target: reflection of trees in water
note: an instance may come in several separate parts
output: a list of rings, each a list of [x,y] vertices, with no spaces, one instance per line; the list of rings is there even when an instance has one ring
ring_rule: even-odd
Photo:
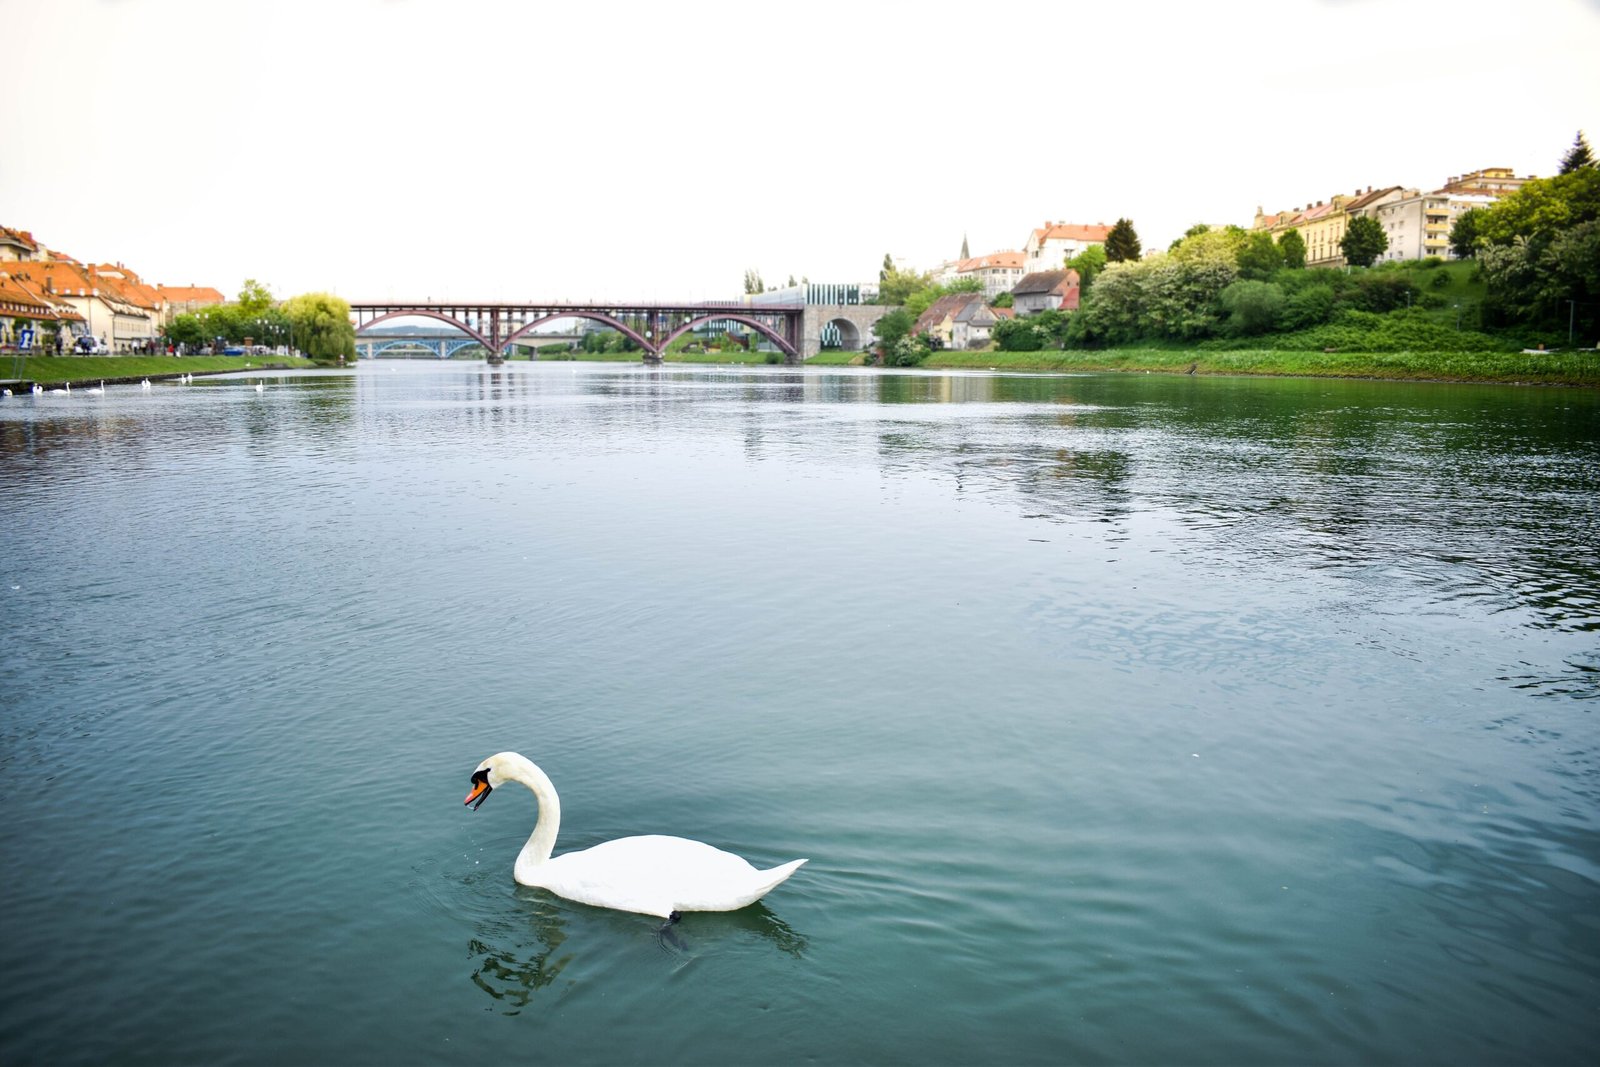
[[[468,955],[474,967],[470,980],[499,1004],[501,1013],[513,1016],[529,1005],[536,995],[557,985],[558,978],[580,956],[581,940],[573,941],[569,926],[596,934],[607,929],[626,939],[655,939],[660,926],[655,918],[567,903],[540,891],[518,887],[515,900],[528,906],[480,924],[477,934],[468,941]],[[809,942],[761,902],[734,912],[691,912],[671,928],[671,937],[662,939],[662,947],[670,953],[695,958],[733,940],[764,940],[785,954],[802,959]]]

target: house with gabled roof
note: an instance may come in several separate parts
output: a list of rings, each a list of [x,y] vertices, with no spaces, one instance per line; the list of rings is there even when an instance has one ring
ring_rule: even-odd
[[[1080,281],[1077,271],[1068,269],[1036,272],[1024,277],[1012,291],[1014,308],[1018,317],[1025,317],[1045,310],[1078,311],[1080,300]]]
[[[996,309],[990,308],[983,294],[970,292],[950,294],[940,297],[919,316],[913,328],[913,335],[927,334],[945,348],[965,349],[982,347],[989,342],[991,329],[1001,316]]]
[[[1023,274],[1027,274],[1062,269],[1068,259],[1075,257],[1092,246],[1103,245],[1112,227],[1101,223],[1091,225],[1085,224],[1046,221],[1042,227],[1032,230],[1024,246]]]

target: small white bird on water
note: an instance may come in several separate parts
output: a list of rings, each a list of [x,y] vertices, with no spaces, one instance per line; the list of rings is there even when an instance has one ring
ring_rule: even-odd
[[[38,395],[44,392],[43,387],[37,383],[34,383],[31,387],[31,394]]]
[[[90,395],[103,396],[105,392],[103,379],[98,387],[90,387],[86,390]]]
[[[63,394],[70,395],[70,381],[65,383],[64,387],[54,388],[50,390],[50,394]]]
[[[472,775],[472,788],[464,802],[477,810],[493,789],[509,781],[525,785],[538,799],[538,818],[534,829],[515,861],[514,878],[519,884],[544,888],[564,898],[586,904],[674,920],[685,911],[731,911],[750,905],[790,877],[807,859],[798,859],[761,871],[742,858],[704,843],[672,836],[651,835],[622,838],[558,856],[551,855],[559,831],[560,805],[553,783],[535,763],[514,752],[501,752],[483,761]]]
[[[258,381],[254,387],[256,392],[260,393],[264,391],[264,384]]]
[[[141,381],[141,389],[147,391],[151,390],[152,388],[151,382],[146,378]]]

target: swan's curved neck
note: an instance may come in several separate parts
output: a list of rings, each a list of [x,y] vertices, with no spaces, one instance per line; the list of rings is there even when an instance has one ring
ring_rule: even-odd
[[[538,803],[538,815],[535,827],[518,856],[516,866],[520,869],[544,864],[550,858],[559,831],[560,805],[557,793],[549,777],[536,765],[525,758],[519,757],[514,761],[509,761],[507,777],[524,785],[534,793]]]

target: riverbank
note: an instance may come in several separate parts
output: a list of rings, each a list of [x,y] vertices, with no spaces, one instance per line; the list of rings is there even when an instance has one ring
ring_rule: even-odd
[[[216,356],[130,356],[46,356],[26,358],[16,378],[27,383],[36,383],[44,387],[104,382],[112,384],[178,376],[184,374],[214,374],[234,372],[309,368],[315,366],[311,360],[299,357],[270,356],[262,357]],[[11,372],[13,360],[0,356],[0,371]]]
[[[1081,373],[1110,371],[1192,374],[1366,378],[1402,380],[1600,386],[1600,351],[1585,349],[1557,352],[1519,353],[1495,352],[1405,352],[1393,353],[1248,350],[1208,352],[1191,349],[1143,349],[1067,350],[1029,352],[971,351],[944,351],[933,353],[921,366],[936,369],[998,369],[1036,372]],[[817,365],[861,365],[861,353],[825,352],[807,362]]]

